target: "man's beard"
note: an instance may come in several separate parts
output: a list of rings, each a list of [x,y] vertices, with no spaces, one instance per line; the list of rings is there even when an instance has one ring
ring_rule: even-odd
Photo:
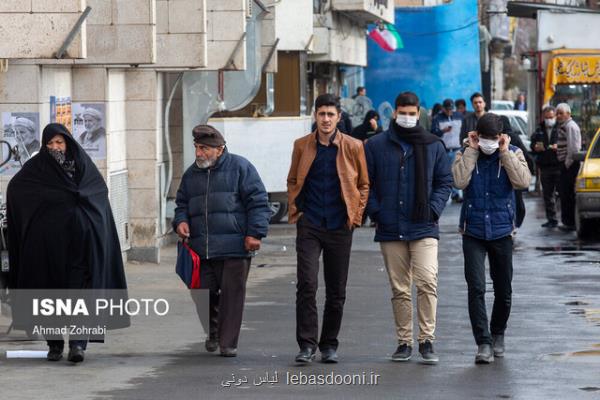
[[[200,168],[202,169],[209,168],[215,165],[217,159],[216,157],[211,159],[209,158],[196,157],[196,165]]]

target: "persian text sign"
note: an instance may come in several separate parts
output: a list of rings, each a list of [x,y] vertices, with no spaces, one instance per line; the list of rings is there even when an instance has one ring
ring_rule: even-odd
[[[549,62],[546,75],[544,103],[548,103],[554,94],[556,85],[559,84],[575,84],[600,83],[600,55],[579,55],[577,56],[561,56],[552,58]]]

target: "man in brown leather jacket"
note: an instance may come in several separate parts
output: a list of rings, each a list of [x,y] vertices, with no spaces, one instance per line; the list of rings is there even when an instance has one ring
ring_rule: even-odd
[[[289,212],[289,224],[297,223],[297,293],[296,297],[297,339],[300,351],[296,357],[297,362],[305,363],[314,360],[317,346],[321,351],[323,363],[337,363],[338,336],[342,318],[351,249],[353,229],[361,225],[362,217],[368,198],[369,181],[364,150],[361,142],[337,130],[336,125],[342,115],[338,98],[330,94],[325,94],[318,97],[315,102],[316,131],[295,141],[290,169],[287,180]],[[316,301],[318,282],[319,260],[322,251],[323,257],[326,297],[321,336],[318,342],[318,317]]]

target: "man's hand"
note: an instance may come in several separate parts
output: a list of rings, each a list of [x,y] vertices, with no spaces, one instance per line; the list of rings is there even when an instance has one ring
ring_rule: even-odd
[[[442,131],[445,133],[450,132],[452,129],[452,127],[450,126],[446,126]]]
[[[478,151],[479,149],[479,140],[478,135],[476,131],[472,131],[468,133],[468,145],[473,149]]]
[[[506,134],[502,134],[500,135],[499,144],[499,148],[500,152],[504,152],[508,151],[509,146],[511,139],[509,138],[511,137]]]
[[[261,241],[260,240],[250,236],[246,236],[244,242],[244,246],[246,251],[250,252],[259,250],[261,245]]]
[[[180,238],[185,239],[189,238],[190,234],[190,230],[189,226],[187,222],[181,222],[177,227],[177,232],[176,232]]]

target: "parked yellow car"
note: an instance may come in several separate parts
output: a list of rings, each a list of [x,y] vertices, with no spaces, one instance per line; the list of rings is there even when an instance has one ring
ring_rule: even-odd
[[[576,180],[576,207],[575,214],[577,237],[583,238],[589,235],[595,229],[594,222],[595,219],[600,219],[600,128],[596,133],[591,143],[587,152],[581,152],[576,155],[575,159],[583,162]]]

